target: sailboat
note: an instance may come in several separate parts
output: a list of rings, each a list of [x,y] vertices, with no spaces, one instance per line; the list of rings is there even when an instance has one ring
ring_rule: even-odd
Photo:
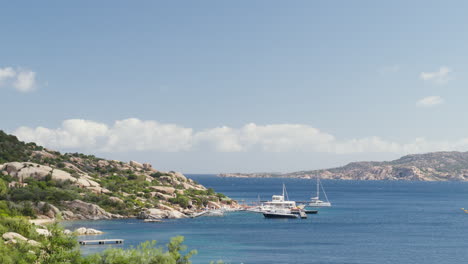
[[[311,198],[311,200],[308,204],[308,206],[315,207],[331,207],[331,203],[330,203],[323,187],[320,181],[319,177],[317,177],[316,190],[316,196]],[[320,200],[320,186],[322,190],[323,191],[326,201],[324,201]]]

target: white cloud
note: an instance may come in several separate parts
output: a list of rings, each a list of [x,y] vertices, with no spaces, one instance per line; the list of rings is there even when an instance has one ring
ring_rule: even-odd
[[[444,103],[444,99],[442,97],[438,96],[428,96],[418,100],[416,104],[421,107],[431,107]]]
[[[240,141],[240,137],[239,132],[229,127],[223,126],[224,127],[219,127],[202,131],[195,134],[194,139],[196,145],[199,146],[205,145],[209,148],[217,151],[224,152],[237,152],[245,150],[245,148]]]
[[[15,77],[16,73],[13,69],[14,68],[8,67],[4,67],[6,68],[0,68],[0,84],[1,84],[6,80]]]
[[[329,135],[309,126],[297,124],[277,124],[261,126],[251,123],[237,129],[226,127],[221,127],[205,130],[194,135],[194,140],[198,146],[205,144],[218,151],[227,152],[232,152],[254,150],[260,150],[268,152],[299,151],[302,150],[312,150],[320,151],[327,148],[327,143],[333,140],[333,136]]]
[[[441,66],[438,71],[432,72],[421,72],[420,76],[420,80],[421,79],[425,81],[430,81],[439,84],[443,84],[447,83],[451,79],[450,75],[452,71],[451,69],[445,66]]]
[[[27,71],[22,71],[18,72],[17,77],[13,85],[18,91],[23,92],[28,92],[33,91],[36,87],[36,73],[32,71],[29,71],[25,70]]]
[[[466,150],[468,146],[468,137],[453,141],[430,141],[423,138],[418,138],[406,143],[393,142],[377,137],[367,137],[351,139],[337,139],[332,135],[307,125],[301,124],[282,124],[260,125],[250,123],[238,128],[233,128],[225,126],[208,129],[193,133],[193,129],[173,124],[164,124],[154,121],[146,121],[133,118],[115,121],[112,126],[97,122],[79,119],[65,120],[60,127],[54,129],[42,127],[31,128],[27,127],[20,127],[13,134],[17,135],[20,139],[29,142],[34,142],[53,149],[71,149],[78,150],[85,149],[94,151],[113,152],[140,151],[170,152],[191,151],[240,152],[309,152],[342,154],[361,153],[395,153],[402,154],[449,150]]]
[[[36,73],[32,71],[28,70],[20,69],[14,69],[11,67],[6,67],[4,68],[0,68],[0,86],[11,86],[20,92],[28,92],[33,91],[36,87]]]
[[[64,148],[80,148],[84,149],[96,147],[98,146],[98,141],[106,136],[108,132],[108,128],[107,125],[91,121],[78,119],[71,119],[63,121],[62,128],[52,129],[41,127],[32,128],[26,127],[20,127],[13,133],[16,135],[22,140],[29,142],[35,142],[38,144],[51,148],[55,148],[59,149]]]
[[[174,152],[188,150],[191,148],[192,140],[192,129],[172,124],[162,124],[155,121],[144,121],[134,118],[120,120],[115,122],[106,135],[108,140],[102,148],[105,151],[153,151]]]
[[[135,151],[163,151],[168,152],[175,151],[188,150],[191,145],[192,129],[186,128],[171,124],[163,124],[153,121],[142,121],[138,119],[133,118],[116,121],[111,128],[105,124],[87,120],[75,119],[65,120],[60,128],[52,129],[41,127],[34,128],[20,127],[14,132],[21,140],[34,142],[47,147],[59,149],[68,149],[72,148],[81,149],[91,149],[110,152]]]

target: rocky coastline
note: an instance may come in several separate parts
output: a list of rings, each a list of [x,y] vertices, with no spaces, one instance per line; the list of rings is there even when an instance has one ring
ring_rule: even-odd
[[[437,152],[421,154],[415,154],[404,156],[397,160],[380,162],[353,162],[341,167],[319,170],[301,171],[289,173],[223,173],[217,175],[221,177],[256,178],[271,178],[275,177],[312,179],[318,177],[322,179],[353,180],[395,180],[418,181],[468,181],[468,152],[454,152]]]
[[[18,141],[16,137],[7,135],[0,130],[0,145],[8,147],[0,149],[0,186],[5,186],[3,204],[21,214],[29,216],[38,222],[47,222],[55,219],[72,220],[93,220],[131,218],[152,219],[175,218],[184,218],[207,208],[235,208],[239,205],[235,201],[186,177],[182,173],[173,171],[161,171],[154,168],[151,164],[134,161],[125,162],[98,158],[92,155],[86,155],[78,153],[68,153],[64,154],[29,143]]]

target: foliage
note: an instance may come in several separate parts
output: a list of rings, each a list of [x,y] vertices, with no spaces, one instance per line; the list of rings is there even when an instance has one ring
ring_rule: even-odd
[[[189,205],[189,200],[190,200],[187,196],[179,194],[177,194],[176,198],[171,198],[170,197],[169,202],[177,204],[184,208],[187,208]]]
[[[19,141],[16,137],[8,135],[0,131],[0,162],[23,161],[30,161],[68,172],[76,178],[80,178],[82,172],[87,173],[92,179],[110,192],[95,193],[96,189],[81,187],[70,181],[54,181],[51,173],[42,179],[29,178],[24,180],[8,175],[0,174],[0,199],[6,200],[0,204],[0,215],[7,216],[14,216],[21,215],[35,217],[36,213],[45,214],[49,212],[48,208],[40,209],[36,206],[38,202],[45,202],[63,210],[65,206],[63,202],[77,199],[86,202],[96,204],[108,212],[126,216],[135,215],[145,208],[153,208],[167,201],[169,206],[195,209],[206,206],[209,201],[226,202],[225,196],[217,193],[212,189],[205,190],[187,189],[187,181],[176,177],[173,172],[162,172],[150,170],[144,171],[121,162],[101,159],[94,156],[77,153],[69,153],[63,154],[49,150],[42,153],[34,153],[35,150],[45,150],[33,143],[26,143]],[[155,194],[151,186],[169,186],[177,189],[177,196],[172,198]],[[8,182],[19,181],[15,186],[8,188]],[[112,196],[119,199],[111,199]],[[25,166],[35,166],[29,164]]]
[[[13,232],[20,234],[28,239],[36,241],[40,243],[37,247],[21,241],[15,244],[7,244],[0,239],[0,262],[7,264],[45,263],[52,264],[66,263],[75,264],[125,264],[129,263],[136,264],[189,264],[192,256],[197,253],[196,250],[187,251],[187,247],[183,244],[184,238],[180,236],[175,237],[166,245],[166,249],[157,246],[155,241],[148,241],[141,244],[135,248],[126,249],[116,248],[109,248],[101,253],[94,254],[86,257],[81,255],[77,241],[75,236],[65,234],[62,227],[57,223],[48,226],[47,229],[51,232],[51,236],[44,236],[40,235],[35,231],[36,227],[23,218],[19,217],[14,218],[6,217],[0,217],[0,233]]]
[[[18,140],[16,136],[9,135],[0,130],[0,164],[2,163],[16,161],[28,161],[33,150],[41,150],[42,148],[33,143],[25,143]]]
[[[6,184],[4,180],[2,179],[0,179],[0,199],[4,199],[5,195],[8,193],[8,189]]]
[[[90,256],[85,259],[85,263],[108,264],[123,264],[127,263],[144,264],[189,264],[191,256],[197,253],[194,249],[183,256],[181,252],[186,251],[186,246],[182,244],[184,240],[183,236],[178,236],[171,239],[170,243],[166,245],[168,250],[164,251],[161,247],[157,247],[157,241],[148,241],[141,244],[135,248],[126,249],[112,248],[107,249],[102,253],[95,254]]]

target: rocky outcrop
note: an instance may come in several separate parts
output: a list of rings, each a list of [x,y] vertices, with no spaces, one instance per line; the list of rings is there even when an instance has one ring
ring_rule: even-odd
[[[20,241],[25,241],[29,240],[25,237],[17,233],[13,232],[7,232],[2,235],[2,238],[5,240],[10,240],[14,239]]]
[[[103,232],[95,229],[82,227],[81,228],[77,228],[73,233],[77,235],[99,235],[105,233]]]
[[[6,242],[4,243],[11,244],[15,244],[19,242],[25,242],[33,246],[38,246],[42,245],[38,242],[34,240],[31,240],[17,233],[13,232],[7,232],[2,235],[2,237]]]
[[[130,161],[129,164],[130,162],[130,166],[135,167],[133,168],[144,169],[143,163],[142,165],[141,163],[134,161]]]
[[[138,216],[139,219],[154,219],[175,218],[185,218],[188,217],[184,214],[178,211],[171,208],[172,209],[164,208],[166,209],[154,208],[150,208],[152,209],[147,209],[141,212]]]
[[[166,200],[166,201],[172,198],[174,198],[174,195],[169,195],[158,192],[150,192],[151,197],[156,197],[162,200]]]
[[[4,175],[10,193],[18,191],[24,193],[25,201],[31,201],[38,220],[52,221],[62,214],[63,219],[102,219],[121,218],[116,213],[123,214],[127,217],[133,217],[143,210],[147,215],[165,218],[176,218],[185,217],[185,213],[202,208],[207,201],[218,201],[218,194],[211,192],[205,192],[205,187],[186,177],[182,173],[171,171],[167,172],[157,170],[149,163],[142,163],[135,161],[125,162],[114,160],[106,160],[95,156],[78,153],[62,153],[44,148],[33,143],[24,143],[0,130],[0,145],[4,147],[0,152],[8,154],[1,157],[0,175]],[[37,203],[37,199],[53,201],[53,205],[42,202]],[[154,210],[146,212],[146,208],[154,208]],[[231,205],[233,201],[222,201]],[[190,191],[193,189],[203,191],[199,192]],[[40,188],[40,193],[34,194]],[[78,199],[73,201],[69,199]]]
[[[223,207],[218,203],[211,201],[210,200],[207,204],[207,207],[211,209],[219,209]]]
[[[118,218],[122,218],[122,216],[116,214],[112,214],[107,212],[96,204],[87,203],[80,200],[76,200],[72,201],[66,201],[62,204],[69,209],[62,212],[63,218],[66,220],[73,220],[80,219],[84,220],[86,219],[90,220],[109,219]]]
[[[162,186],[150,186],[150,188],[158,192],[161,192],[166,194],[173,195],[176,189],[172,187]]]
[[[73,183],[79,187],[88,189],[97,194],[106,193],[111,193],[108,189],[100,187],[100,184],[93,180],[93,178],[86,174],[79,175],[78,177],[74,177],[69,173],[65,171],[47,166],[41,165],[35,163],[27,162],[11,162],[3,164],[1,168],[0,166],[0,171],[10,175],[17,178],[21,181],[29,178],[33,178],[37,179],[42,180],[49,176],[51,177],[51,180],[60,181],[69,181]],[[16,185],[9,185],[9,187],[16,187]]]

